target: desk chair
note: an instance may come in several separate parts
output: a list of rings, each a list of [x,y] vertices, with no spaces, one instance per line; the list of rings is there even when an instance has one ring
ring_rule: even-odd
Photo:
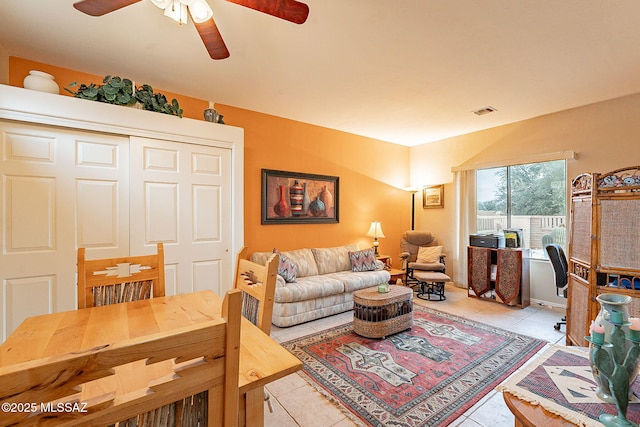
[[[568,263],[562,247],[559,244],[554,243],[546,245],[545,248],[554,270],[554,279],[557,295],[561,297],[567,298],[568,278]],[[559,331],[562,324],[566,324],[566,315],[561,320],[554,325],[554,329]]]
[[[113,258],[93,260],[86,260],[86,248],[79,248],[77,253],[78,283],[78,308],[84,308],[132,301],[165,295],[164,264],[164,251],[162,243],[157,243],[157,254],[151,255]]]

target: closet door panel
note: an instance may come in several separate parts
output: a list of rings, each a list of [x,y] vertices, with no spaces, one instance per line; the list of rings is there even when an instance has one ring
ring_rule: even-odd
[[[14,331],[26,317],[49,313],[54,311],[53,303],[55,299],[56,287],[56,275],[46,275],[42,276],[35,276],[12,279],[13,278],[5,278],[3,285],[3,295],[6,302],[6,312],[4,316],[5,327],[8,333]]]
[[[5,210],[6,222],[4,251],[9,254],[26,253],[36,251],[55,251],[56,226],[55,222],[56,190],[56,178],[28,176],[4,175]]]
[[[120,240],[119,235],[122,219],[118,208],[119,202],[118,195],[121,190],[121,185],[116,181],[101,181],[78,179],[77,184],[77,220],[78,246],[88,248],[98,248],[117,247]]]
[[[144,253],[152,250],[157,242],[165,243],[166,291],[168,295],[208,289],[221,295],[232,287],[233,257],[229,250],[231,235],[231,149],[132,137],[131,142],[132,179],[131,196],[131,251]],[[175,278],[175,283],[169,283],[169,276]]]
[[[145,232],[144,241],[146,245],[154,245],[158,242],[163,242],[167,244],[179,244],[179,225],[180,221],[179,202],[179,187],[178,183],[172,182],[144,182],[145,217],[144,228]]]
[[[128,139],[49,126],[20,124],[0,120],[1,161],[0,211],[2,215],[0,266],[0,333],[2,341],[27,317],[76,308],[76,253],[78,245],[91,248],[90,255],[97,258],[128,253]]]
[[[87,248],[87,259],[96,259],[129,255],[129,157],[128,138],[94,134],[78,134],[75,138],[75,163],[76,215],[76,246]]]

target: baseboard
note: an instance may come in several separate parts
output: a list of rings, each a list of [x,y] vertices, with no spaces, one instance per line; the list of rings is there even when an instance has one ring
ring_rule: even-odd
[[[562,304],[536,299],[530,299],[530,305],[538,305],[547,306],[565,309],[566,311],[567,306]]]

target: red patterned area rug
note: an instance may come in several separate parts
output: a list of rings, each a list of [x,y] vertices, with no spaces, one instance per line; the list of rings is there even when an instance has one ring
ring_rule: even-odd
[[[546,342],[427,308],[414,306],[414,325],[412,329],[383,339],[368,339],[355,334],[351,323],[287,342],[282,345],[303,361],[303,377],[318,390],[335,402],[358,424],[370,426],[447,426],[476,403],[542,348]]]

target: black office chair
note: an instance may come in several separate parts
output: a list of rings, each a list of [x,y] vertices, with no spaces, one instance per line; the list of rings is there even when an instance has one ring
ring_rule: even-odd
[[[558,244],[553,243],[544,246],[553,267],[555,275],[554,276],[557,295],[566,298],[567,296],[568,280],[568,263],[562,247]],[[562,324],[566,324],[566,316],[564,316],[561,321],[557,322],[554,328],[559,331]]]

